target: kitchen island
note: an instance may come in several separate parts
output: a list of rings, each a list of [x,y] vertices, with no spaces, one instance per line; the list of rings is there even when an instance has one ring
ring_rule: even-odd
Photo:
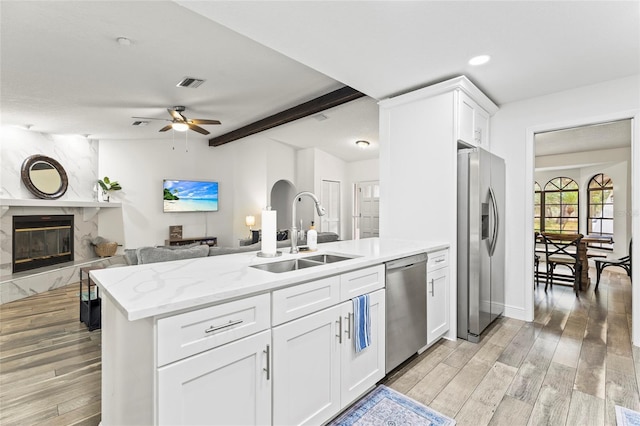
[[[322,244],[316,253],[287,254],[271,259],[260,258],[253,252],[101,270],[91,274],[103,294],[102,337],[103,341],[102,424],[183,424],[207,418],[207,424],[319,424],[329,419],[377,383],[384,375],[384,262],[415,254],[446,249],[449,244],[372,238]],[[351,343],[353,314],[350,298],[370,294],[372,346],[356,354]],[[279,273],[262,270],[252,266],[314,256],[319,254],[331,254],[348,257],[340,261]],[[319,380],[325,381],[319,386],[311,385]]]

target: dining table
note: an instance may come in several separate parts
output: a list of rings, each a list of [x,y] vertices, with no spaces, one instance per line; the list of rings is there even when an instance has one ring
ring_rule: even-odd
[[[588,259],[589,257],[587,251],[588,245],[593,243],[604,244],[613,244],[613,236],[594,234],[588,234],[583,236],[578,247],[578,257],[582,264],[580,282],[580,290],[585,290],[589,287],[590,283]],[[545,242],[538,233],[536,242]]]

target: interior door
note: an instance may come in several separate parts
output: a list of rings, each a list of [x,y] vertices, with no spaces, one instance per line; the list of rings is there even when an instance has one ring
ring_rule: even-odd
[[[326,213],[325,215],[320,217],[321,222],[319,230],[323,232],[333,232],[340,235],[340,182],[338,181],[322,180],[321,203],[325,209]]]
[[[356,184],[356,211],[354,215],[354,219],[357,238],[379,237],[379,208],[380,188],[379,181],[369,181],[367,182],[361,182]]]

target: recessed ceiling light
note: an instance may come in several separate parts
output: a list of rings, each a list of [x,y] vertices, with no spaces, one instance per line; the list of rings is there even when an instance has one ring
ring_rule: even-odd
[[[125,46],[130,46],[131,44],[131,40],[125,37],[118,37],[116,40],[120,45]]]
[[[480,55],[472,58],[468,61],[468,64],[471,65],[475,66],[484,64],[490,61],[490,56],[488,55]]]
[[[354,143],[359,147],[363,149],[367,148],[370,144],[371,143],[365,140],[359,140]]]

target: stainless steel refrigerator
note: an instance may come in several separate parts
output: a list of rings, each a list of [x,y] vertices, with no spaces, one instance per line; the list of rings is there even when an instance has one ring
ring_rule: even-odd
[[[458,173],[457,198],[458,206],[457,229],[457,287],[458,291],[457,310],[457,319],[458,337],[474,342],[478,342],[482,333],[490,323],[504,313],[505,240],[504,233],[505,189],[505,161],[481,148],[470,148],[458,150]]]

